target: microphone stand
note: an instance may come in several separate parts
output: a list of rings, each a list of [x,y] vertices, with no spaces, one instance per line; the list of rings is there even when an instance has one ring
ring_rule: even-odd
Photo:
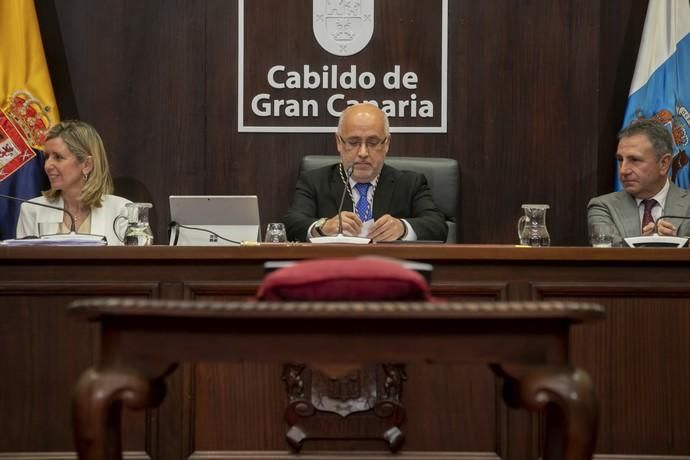
[[[7,195],[0,194],[0,198],[2,198],[10,200],[44,207],[64,212],[69,216],[70,220],[70,234],[76,234],[76,220],[73,214],[66,209],[66,208],[37,202]]]
[[[353,166],[350,166],[346,171],[346,177],[343,190],[338,208],[338,231],[337,236],[343,236],[342,223],[342,209],[344,205],[344,200],[348,190],[350,186],[349,183],[353,170]]]
[[[334,236],[309,237],[311,243],[337,243],[360,244],[366,244],[372,241],[368,238],[355,236],[347,236],[343,234],[342,217],[342,211],[344,204],[344,200],[349,187],[349,181],[353,171],[353,166],[350,166],[346,171],[345,175],[344,188],[339,203],[337,216],[338,218],[338,233]],[[343,167],[341,162],[340,167]]]
[[[684,220],[690,219],[690,216],[663,215],[654,221],[654,230],[652,235],[648,236],[631,237],[623,238],[627,245],[634,248],[639,247],[655,247],[659,248],[664,247],[675,247],[680,248],[686,246],[688,242],[688,237],[670,236],[662,236],[657,233],[658,223],[661,220],[665,218],[672,218]]]
[[[686,220],[690,219],[690,216],[686,216],[668,215],[663,215],[654,221],[654,234],[657,235],[657,230],[658,222],[663,219],[668,218],[672,218],[677,219]]]
[[[76,220],[73,214],[63,207],[56,206],[20,198],[8,195],[0,194],[0,198],[1,198],[28,204],[61,211],[68,215],[70,219],[70,234],[60,234],[39,236],[43,239],[50,239],[51,237],[64,238],[72,238],[87,241],[98,241],[105,240],[105,237],[101,235],[93,235],[77,234],[76,229]]]

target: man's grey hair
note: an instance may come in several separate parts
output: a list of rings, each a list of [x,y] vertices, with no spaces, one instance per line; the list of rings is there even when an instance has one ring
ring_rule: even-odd
[[[664,125],[652,119],[642,119],[633,122],[618,133],[618,140],[640,134],[645,135],[650,142],[655,152],[657,160],[660,160],[664,155],[673,153],[673,140],[670,132]]]
[[[342,131],[343,122],[345,115],[351,108],[356,106],[350,106],[342,111],[339,120],[337,128],[337,132],[339,135]],[[390,127],[389,120],[385,112],[381,111],[384,119],[384,134],[387,138],[390,134]],[[362,103],[365,104],[369,104],[373,106],[379,108],[374,104],[367,102]]]

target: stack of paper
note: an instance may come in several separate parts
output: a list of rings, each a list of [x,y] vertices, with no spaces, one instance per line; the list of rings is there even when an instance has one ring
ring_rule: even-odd
[[[7,246],[103,246],[107,244],[105,237],[98,235],[74,234],[58,234],[45,236],[38,238],[16,239],[11,239],[5,240],[0,243]]]

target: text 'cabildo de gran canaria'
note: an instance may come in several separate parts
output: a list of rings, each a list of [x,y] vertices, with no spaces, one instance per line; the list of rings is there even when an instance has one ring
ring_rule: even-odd
[[[337,65],[323,65],[318,72],[309,65],[304,65],[300,71],[287,69],[285,65],[275,65],[268,70],[266,78],[267,83],[274,91],[257,94],[252,98],[251,107],[253,114],[259,117],[319,117],[322,105],[331,116],[338,117],[348,106],[363,102],[371,103],[381,108],[388,117],[427,118],[434,118],[434,106],[432,101],[418,98],[416,92],[419,86],[418,75],[414,72],[402,72],[400,65],[396,65],[379,80],[373,72],[368,71],[360,72],[356,65],[350,65],[348,70],[341,72]],[[291,98],[277,96],[282,93],[293,93],[297,90],[318,92],[322,96],[325,90],[336,90],[320,98]],[[362,90],[374,94],[386,93],[385,98],[357,100],[347,96],[346,91],[356,92],[362,95]]]

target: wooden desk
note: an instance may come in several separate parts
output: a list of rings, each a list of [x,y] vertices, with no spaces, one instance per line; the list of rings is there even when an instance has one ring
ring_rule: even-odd
[[[451,362],[490,364],[504,379],[504,397],[509,404],[531,410],[547,409],[547,437],[543,459],[590,460],[594,452],[599,408],[587,373],[572,369],[569,360],[569,330],[570,324],[603,317],[603,308],[593,304],[535,302],[531,303],[333,303],[323,302],[288,303],[161,301],[99,298],[74,302],[70,313],[99,323],[101,356],[97,364],[83,373],[75,390],[74,405],[74,432],[79,458],[83,460],[122,460],[120,440],[121,411],[123,406],[136,409],[159,406],[165,394],[165,377],[182,361],[245,361],[289,363]]]
[[[597,448],[598,460],[632,458],[686,460],[690,449],[690,328],[690,251],[657,249],[517,248],[511,246],[379,245],[362,247],[268,246],[234,248],[0,248],[0,401],[0,458],[68,459],[74,448],[70,427],[70,393],[80,373],[98,359],[96,327],[68,318],[64,313],[70,301],[97,296],[134,297],[146,299],[243,300],[254,294],[263,275],[263,261],[374,254],[431,263],[434,267],[432,293],[453,301],[562,301],[595,302],[607,308],[604,321],[574,326],[570,339],[571,361],[591,375],[602,407]],[[286,396],[278,364],[245,363],[184,365],[169,377],[168,396],[156,410],[126,414],[122,442],[130,459],[221,460],[288,459],[283,418]],[[409,367],[405,395],[407,440],[402,452],[407,460],[532,460],[539,455],[540,422],[524,412],[504,408],[499,390],[502,380],[482,366],[422,362]],[[351,458],[374,458],[388,449],[381,443],[351,445]],[[249,413],[227,415],[230,409],[254,400]],[[328,450],[331,446],[317,443],[305,447],[305,453]]]

